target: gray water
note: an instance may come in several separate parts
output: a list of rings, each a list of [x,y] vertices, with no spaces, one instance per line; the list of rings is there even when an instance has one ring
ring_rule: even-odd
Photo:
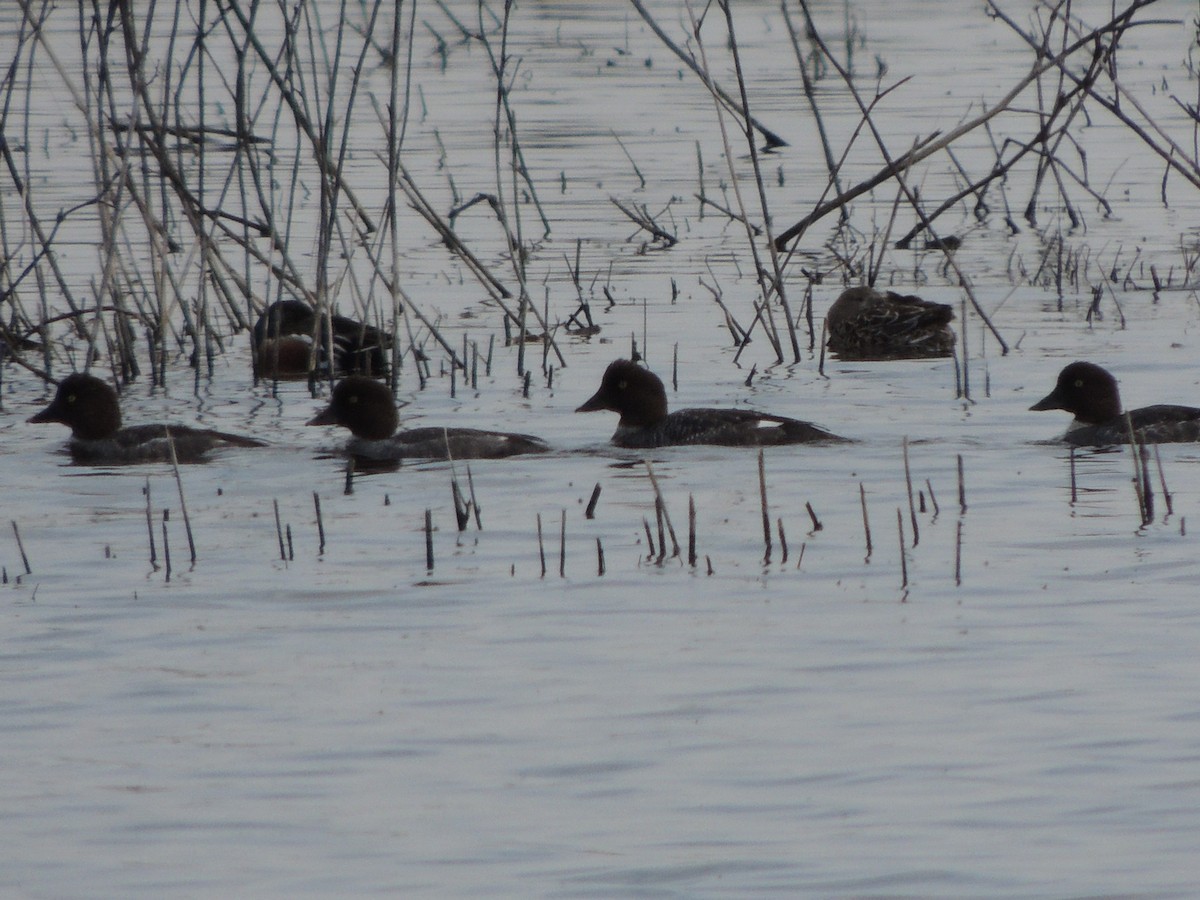
[[[602,333],[588,340],[560,339],[567,365],[543,375],[540,344],[526,349],[534,372],[527,399],[495,305],[419,218],[404,220],[404,290],[455,342],[495,340],[493,366],[473,390],[438,374],[421,391],[410,362],[400,378],[406,422],[528,430],[555,445],[552,456],[471,463],[482,528],[456,529],[449,481],[467,468],[438,462],[360,476],[347,496],[338,433],[302,426],[322,404],[303,384],[251,385],[247,335],[236,334],[197,387],[183,356],[171,361],[164,390],[141,378],[123,394],[126,420],[195,422],[264,437],[269,450],[228,452],[181,474],[197,560],[191,564],[178,490],[169,467],[84,468],[69,464],[63,428],[24,423],[48,398],[38,379],[10,363],[4,369],[0,486],[31,571],[10,528],[0,543],[4,569],[0,885],[7,896],[504,896],[1185,897],[1195,895],[1200,807],[1200,616],[1196,601],[1200,448],[1163,444],[1154,520],[1142,526],[1127,452],[1077,454],[1073,498],[1064,413],[1028,413],[1067,361],[1089,358],[1117,372],[1127,405],[1196,401],[1197,302],[1181,271],[1196,249],[1196,192],[1176,177],[1162,206],[1162,162],[1097,106],[1077,129],[1090,177],[1115,207],[1110,218],[1078,189],[1079,229],[1048,199],[1035,230],[1018,216],[1030,194],[1028,166],[1005,185],[1022,232],[1009,235],[997,211],[981,223],[964,207],[937,223],[965,240],[956,257],[1011,352],[968,315],[970,401],[958,396],[953,360],[841,363],[779,365],[761,333],[738,360],[711,287],[745,325],[756,293],[745,231],[696,205],[698,141],[710,195],[728,182],[712,100],[627,7],[576,2],[519,5],[510,36],[520,137],[554,230],[530,257],[534,300],[563,322],[579,300],[568,269],[580,240],[581,280]],[[879,103],[877,120],[893,154],[996,103],[1029,68],[1028,51],[973,4],[853,3],[861,90],[871,90],[876,54],[902,86]],[[672,406],[746,405],[816,421],[856,444],[768,449],[763,458],[773,546],[765,559],[757,456],[750,450],[678,447],[649,456],[685,558],[649,556],[644,521],[659,541],[644,455],[608,447],[615,416],[572,414],[632,339],[666,381],[680,349]],[[494,84],[478,44],[452,44],[443,62],[430,34],[454,35],[443,11],[422,5],[413,66],[422,101],[407,135],[406,163],[440,208],[495,187],[491,137]],[[777,232],[811,210],[827,178],[777,6],[746,2],[735,11],[755,112],[791,142],[765,161]],[[1170,98],[1196,96],[1185,66],[1196,6],[1160,2],[1123,42],[1121,81],[1188,147],[1187,119]],[[90,175],[59,81],[42,75],[29,155],[43,216],[78,201]],[[964,295],[933,252],[887,250],[880,280],[958,306]],[[496,221],[480,207],[459,219],[458,231],[489,266],[511,279]],[[1030,281],[1044,249],[1058,234],[1087,264],[1079,286]],[[648,248],[609,197],[662,211],[681,239],[672,250]],[[831,269],[833,216],[810,231],[788,273],[797,306],[806,265]],[[832,76],[820,89],[834,148],[844,148],[860,118]],[[865,244],[892,214],[894,183],[856,202],[853,217]],[[97,276],[97,249],[81,234],[58,253],[78,291]],[[958,178],[943,155],[912,173],[925,198],[941,197]],[[361,147],[348,163],[370,207],[379,206],[378,159]],[[861,137],[845,180],[851,184],[879,168],[878,151]],[[685,8],[664,2],[650,7],[677,40],[685,40]],[[982,134],[957,149],[975,173],[991,159]],[[698,566],[687,565],[688,497],[695,499]],[[1131,276],[1109,284],[1090,322],[1091,289],[1114,268]],[[841,287],[834,277],[814,290],[817,322]],[[841,35],[841,5],[815,8],[822,30]],[[314,193],[293,256],[310,260]],[[69,61],[74,22],[58,18],[57,52]],[[424,511],[433,511],[435,567],[426,569]],[[1148,267],[1174,272],[1173,288],[1154,294]],[[61,335],[56,375],[82,352]],[[911,516],[903,462],[906,437],[915,500]],[[293,547],[282,560],[274,504]],[[312,493],[319,494],[326,545],[321,551]],[[602,488],[594,520],[583,513],[596,484]],[[750,168],[734,133],[739,177]]]

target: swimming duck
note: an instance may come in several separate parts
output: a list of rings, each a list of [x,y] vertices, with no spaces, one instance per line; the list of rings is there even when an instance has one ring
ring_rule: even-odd
[[[806,422],[745,409],[685,409],[668,414],[666,394],[662,381],[653,373],[629,360],[616,360],[605,370],[599,390],[575,411],[580,412],[607,410],[618,412],[621,416],[611,441],[618,446],[628,448],[651,448],[672,445],[704,444],[728,446],[762,446],[824,441],[838,442],[847,440]]]
[[[828,339],[827,346],[841,358],[855,360],[941,357],[950,355],[955,345],[955,333],[949,324],[955,316],[951,306],[889,291],[882,293],[864,285],[845,290],[829,309],[826,319]]]
[[[351,455],[377,461],[398,461],[406,458],[435,459],[501,458],[515,455],[547,452],[551,448],[541,439],[527,435],[462,428],[426,427],[397,431],[399,418],[393,397],[384,383],[362,376],[348,376],[335,384],[328,407],[308,421],[307,425],[338,425],[350,430],[353,437],[347,448]]]
[[[77,373],[68,376],[59,383],[55,397],[47,408],[27,420],[31,423],[57,422],[69,426],[73,432],[69,448],[74,461],[94,464],[170,461],[171,455],[167,434],[174,445],[177,462],[199,462],[208,451],[222,446],[253,447],[267,446],[261,441],[223,432],[178,425],[152,424],[122,427],[118,395],[112,386],[91,374]]]
[[[317,372],[327,371],[328,359],[325,349],[327,330],[325,316],[319,318],[310,306],[300,300],[282,300],[271,303],[259,318],[253,329],[256,372],[263,377],[287,378],[308,376],[312,370],[313,336],[317,335]],[[391,345],[391,336],[374,327],[340,315],[333,315],[331,320],[334,348],[334,372],[386,376],[388,369],[388,349]]]
[[[1110,372],[1090,362],[1077,361],[1061,369],[1054,391],[1029,408],[1035,411],[1059,409],[1072,413],[1075,418],[1062,440],[1077,446],[1101,446],[1129,443],[1129,425],[1122,411],[1117,382]],[[1142,443],[1200,442],[1200,409],[1176,405],[1155,405],[1129,411],[1128,416],[1138,441]]]

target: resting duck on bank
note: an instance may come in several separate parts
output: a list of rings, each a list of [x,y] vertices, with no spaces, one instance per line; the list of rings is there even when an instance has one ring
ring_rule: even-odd
[[[861,285],[844,291],[829,309],[826,319],[829,349],[843,359],[859,360],[943,357],[951,354],[955,344],[955,333],[949,324],[954,318],[953,308],[948,305],[926,301],[918,297],[878,291]]]
[[[346,448],[351,455],[377,461],[398,461],[406,458],[437,459],[501,458],[515,455],[547,452],[551,448],[541,439],[527,435],[459,428],[427,427],[397,431],[399,419],[394,399],[384,383],[362,376],[349,376],[336,383],[328,407],[309,421],[307,425],[337,425],[349,429],[354,436]]]
[[[599,390],[575,411],[612,410],[621,415],[612,442],[618,446],[628,448],[651,448],[673,445],[703,444],[729,446],[764,446],[822,441],[839,442],[847,440],[807,422],[750,410],[698,408],[668,413],[666,394],[662,381],[650,371],[628,360],[616,360],[604,372]]]
[[[78,462],[101,464],[164,461],[171,461],[170,443],[174,443],[175,457],[179,463],[199,462],[208,451],[220,447],[266,447],[262,441],[223,432],[178,425],[152,424],[122,427],[118,395],[112,386],[93,375],[78,373],[67,376],[59,384],[55,398],[47,408],[28,419],[30,423],[56,422],[67,425],[73,431],[69,447],[72,457]]]
[[[317,338],[316,373],[328,373],[327,326],[325,315],[319,318],[311,307],[299,300],[282,300],[272,303],[260,316],[253,329],[256,373],[261,377],[292,378],[305,377],[312,371],[313,337]],[[388,350],[391,345],[391,336],[374,327],[340,315],[334,315],[329,321],[333,337],[334,372],[386,376],[388,369]]]
[[[1059,409],[1072,413],[1075,418],[1062,440],[1077,446],[1101,446],[1128,443],[1130,422],[1139,443],[1200,442],[1200,408],[1175,405],[1153,405],[1123,413],[1116,379],[1105,369],[1092,363],[1079,361],[1070,364],[1061,370],[1054,391],[1029,408],[1035,411]]]

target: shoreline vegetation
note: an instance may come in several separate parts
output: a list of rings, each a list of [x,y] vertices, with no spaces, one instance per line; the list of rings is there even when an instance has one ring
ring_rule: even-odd
[[[583,271],[577,235],[567,253],[547,194],[554,179],[530,166],[519,88],[527,57],[513,38],[514,19],[529,13],[514,4],[458,4],[469,18],[440,5],[440,16],[418,19],[413,5],[349,4],[344,18],[326,20],[332,7],[310,0],[292,5],[286,20],[276,7],[186,3],[171,7],[123,3],[74,9],[21,0],[11,62],[3,80],[4,269],[0,281],[0,332],[8,360],[50,380],[71,369],[102,367],[120,384],[145,374],[157,385],[180,358],[203,378],[232,335],[248,330],[270,302],[293,300],[336,311],[393,334],[392,386],[410,366],[423,384],[434,372],[470,373],[481,348],[445,327],[460,311],[406,289],[406,261],[417,246],[441,244],[449,278],[474,279],[474,292],[498,314],[489,339],[516,346],[517,377],[570,364],[564,338],[597,330],[591,304],[613,300],[602,270]],[[1039,6],[1038,31],[999,3],[987,3],[979,26],[1026,45],[1026,72],[984,105],[962,110],[958,126],[925,134],[888,134],[879,115],[909,81],[869,55],[871,22],[859,23],[848,1],[843,22],[819,26],[803,0],[768,13],[789,47],[797,102],[786,122],[777,110],[762,113],[738,43],[739,15],[732,4],[717,3],[703,19],[661,19],[642,0],[631,0],[640,45],[683,65],[678,90],[709,92],[721,166],[697,165],[698,214],[724,216],[745,235],[735,248],[739,270],[759,273],[750,303],[723,297],[716,277],[708,287],[740,357],[754,339],[758,365],[800,364],[811,358],[821,332],[812,309],[814,287],[887,282],[896,250],[920,249],[914,282],[926,266],[959,291],[972,322],[982,322],[1000,354],[1014,341],[993,324],[958,259],[962,243],[1036,231],[1043,255],[1010,270],[1011,285],[1047,284],[1059,295],[1091,291],[1094,311],[1124,291],[1194,290],[1200,253],[1192,235],[1180,235],[1177,260],[1146,259],[1141,250],[1090,248],[1084,225],[1089,214],[1112,215],[1113,174],[1089,172],[1088,122],[1103,115],[1121,124],[1134,148],[1161,166],[1163,208],[1179,193],[1200,189],[1195,58],[1177,61],[1192,95],[1170,93],[1177,118],[1157,120],[1122,78],[1122,43],[1146,28],[1197,29],[1196,21],[1169,20],[1154,0],[1125,3],[1108,21],[1084,23],[1066,3]],[[492,135],[491,167],[470,187],[454,183],[455,147],[444,147],[436,176],[409,145],[422,112],[424,63],[477,66],[482,50],[494,114],[477,128]],[[681,210],[613,194],[605,228],[633,224],[629,240],[609,253],[682,252]],[[818,133],[828,179],[823,186],[771,185],[770,167],[794,131]],[[67,135],[92,175],[63,186],[55,143]],[[836,139],[825,108],[836,102],[857,108],[858,121],[847,140]],[[82,233],[96,264],[85,282],[59,265],[65,249],[78,260]],[[809,213],[784,224],[772,202],[811,193]],[[892,197],[885,222],[853,201],[868,194]],[[933,190],[923,182],[933,165],[958,173]],[[865,151],[878,162],[864,178],[846,162]],[[648,177],[614,133],[643,187]],[[995,149],[986,161],[977,149],[982,139]]]

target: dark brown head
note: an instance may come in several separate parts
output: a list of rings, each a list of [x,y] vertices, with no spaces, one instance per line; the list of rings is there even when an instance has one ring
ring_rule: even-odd
[[[398,427],[399,419],[394,399],[388,388],[383,383],[364,376],[347,376],[334,387],[329,405],[306,424],[311,425],[337,425],[349,429],[354,436],[366,440],[378,440],[392,436]]]
[[[1122,413],[1117,381],[1108,371],[1095,364],[1080,361],[1069,364],[1061,370],[1054,391],[1029,408],[1036,411],[1059,409],[1072,413],[1079,422],[1087,424],[1101,424],[1117,418]]]
[[[31,423],[55,422],[64,424],[71,428],[73,437],[83,440],[98,440],[111,437],[121,428],[121,420],[118,396],[113,387],[96,377],[88,374],[78,373],[67,376],[59,384],[55,398],[48,407],[28,420]]]
[[[661,380],[650,371],[629,360],[616,360],[606,368],[599,390],[575,411],[586,412],[600,410],[617,411],[620,415],[619,425],[626,427],[639,427],[652,425],[667,417],[668,409],[665,389]]]

